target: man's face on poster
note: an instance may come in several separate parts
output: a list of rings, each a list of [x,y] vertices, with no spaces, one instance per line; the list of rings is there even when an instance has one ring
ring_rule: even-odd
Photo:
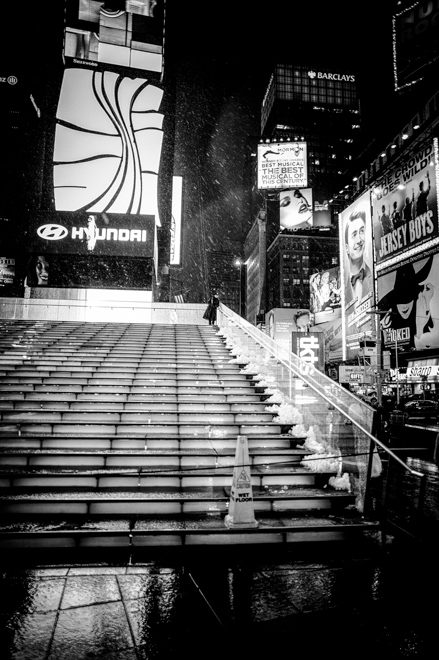
[[[361,218],[357,218],[351,221],[348,221],[346,250],[349,258],[352,262],[360,263],[363,259],[365,244],[365,223]]]

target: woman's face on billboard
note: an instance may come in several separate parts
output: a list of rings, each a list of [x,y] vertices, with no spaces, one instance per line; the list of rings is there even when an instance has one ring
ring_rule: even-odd
[[[280,200],[279,204],[280,216],[280,225],[281,229],[290,229],[308,222],[312,217],[312,211],[303,196],[292,190],[289,190],[280,192]]]
[[[38,256],[36,263],[36,270],[37,280],[39,285],[47,285],[48,281],[49,273],[49,264],[44,256]]]

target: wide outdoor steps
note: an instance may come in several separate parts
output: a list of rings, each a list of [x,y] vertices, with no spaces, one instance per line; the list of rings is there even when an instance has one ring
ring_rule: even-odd
[[[191,544],[277,543],[328,540],[338,541],[376,532],[376,525],[363,520],[355,510],[353,495],[327,485],[332,472],[315,472],[306,466],[312,458],[302,446],[305,438],[290,434],[291,425],[276,422],[264,389],[235,362],[216,327],[136,324],[2,321],[0,337],[0,548],[178,545]],[[223,522],[229,509],[237,436],[247,436],[254,510],[259,526],[253,529],[228,529]],[[328,411],[324,402],[314,415],[324,419]]]

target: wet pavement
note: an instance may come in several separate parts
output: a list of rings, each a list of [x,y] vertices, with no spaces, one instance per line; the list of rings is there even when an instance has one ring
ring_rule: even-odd
[[[408,545],[393,541],[372,556],[360,547],[354,553],[319,545],[287,549],[244,547],[232,549],[188,548],[149,551],[149,556],[106,555],[104,562],[95,555],[76,564],[54,554],[23,559],[5,556],[0,581],[0,648],[2,660],[145,660],[151,658],[219,658],[280,653],[285,657],[302,652],[314,658],[324,654],[378,653],[386,658],[417,657],[431,658],[436,652],[436,603],[439,581],[437,566],[437,548],[432,545]]]

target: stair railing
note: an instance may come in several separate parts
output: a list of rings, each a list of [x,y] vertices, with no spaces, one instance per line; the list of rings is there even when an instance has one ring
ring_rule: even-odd
[[[387,530],[401,531],[416,538],[420,536],[426,489],[426,475],[412,468],[379,439],[379,418],[376,410],[260,330],[221,303],[217,317],[217,324],[229,338],[233,337],[237,346],[244,347],[244,352],[251,364],[252,355],[264,363],[264,372],[270,375],[268,385],[277,389],[296,404],[298,399],[303,398],[302,410],[305,423],[318,425],[337,456],[337,449],[340,454],[343,466],[350,475],[352,489],[356,497],[357,508],[366,517],[380,519],[383,538],[387,536]],[[307,386],[319,395],[327,404],[325,415],[318,418],[306,396]],[[413,490],[412,496],[406,497],[405,507],[402,512],[399,503],[398,487],[401,483],[401,472]],[[380,476],[376,474],[377,454],[383,468]],[[351,430],[344,442],[341,433],[344,426]]]

